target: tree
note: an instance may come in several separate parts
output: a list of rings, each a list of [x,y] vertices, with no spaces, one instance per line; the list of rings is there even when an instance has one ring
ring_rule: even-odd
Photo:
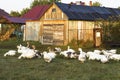
[[[23,15],[27,13],[30,9],[28,8],[24,8],[21,12],[20,14]]]
[[[117,8],[120,9],[120,6]]]
[[[43,5],[50,4],[54,2],[61,2],[61,0],[35,0],[31,3],[30,8],[34,8],[32,7],[39,5]]]
[[[103,30],[103,42],[109,42],[116,43],[120,43],[119,40],[120,42],[120,34],[117,33],[120,33],[120,17],[117,17],[117,20],[115,16],[115,19],[114,17],[112,18],[110,20],[110,17],[107,21],[107,25],[106,23],[105,25],[106,22],[104,21],[102,21],[102,25],[101,26]]]
[[[31,3],[30,8],[30,9],[34,7],[34,6],[41,5],[49,4],[49,1],[47,0],[35,0]]]
[[[22,15],[17,11],[12,11],[11,10],[10,15],[16,17],[20,17]]]
[[[13,16],[19,17],[20,16],[24,15],[26,13],[35,6],[39,5],[43,5],[50,4],[54,2],[61,2],[61,0],[35,0],[31,3],[30,8],[26,8],[22,9],[23,10],[19,13],[18,11],[11,11],[10,15]]]
[[[102,6],[102,4],[96,1],[96,2],[93,3],[92,6]]]
[[[51,2],[49,3],[56,2],[61,2],[61,0],[48,0]]]

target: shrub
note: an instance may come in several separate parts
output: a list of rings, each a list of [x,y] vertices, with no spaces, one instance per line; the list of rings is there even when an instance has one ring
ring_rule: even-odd
[[[120,23],[117,24],[113,27],[112,27],[110,32],[111,36],[111,41],[114,42],[118,43],[120,40]]]
[[[102,23],[103,33],[103,42],[106,42],[104,43],[109,42],[119,43],[120,39],[120,33],[119,35],[120,31],[120,21],[118,20],[113,20],[115,21],[111,20],[108,20],[107,23],[107,25],[103,23],[105,22]]]
[[[74,47],[76,49],[80,48],[78,47],[85,48],[89,48],[93,47],[94,44],[93,41],[87,40],[88,41],[81,40],[77,40],[73,39],[68,45]]]

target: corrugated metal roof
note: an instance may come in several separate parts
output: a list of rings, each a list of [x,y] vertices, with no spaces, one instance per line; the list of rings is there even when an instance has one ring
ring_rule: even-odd
[[[0,17],[3,16],[10,16],[8,13],[1,9],[0,10]]]
[[[9,22],[3,22],[6,23],[15,23],[24,24],[27,19],[22,18],[18,17],[5,16],[1,16],[1,18],[3,18],[7,20]]]
[[[10,22],[11,23],[23,23],[21,24],[25,23],[25,20],[27,19],[17,17],[13,17],[8,14],[8,13],[1,9],[0,10],[0,18],[4,18]],[[3,23],[8,23],[6,22],[5,22]]]
[[[22,18],[18,17],[5,17],[9,22],[14,23],[20,23],[24,24],[27,19]]]
[[[42,17],[42,16],[45,12],[50,6],[51,5],[38,5],[40,6],[36,6],[34,7],[30,10],[24,15],[20,18],[24,18],[32,20],[36,20]]]
[[[56,3],[57,6],[67,15],[70,20],[92,20],[105,19],[105,20],[112,16],[116,16],[120,15],[120,10],[119,9],[109,8],[104,7],[100,7],[86,6],[82,5],[68,4],[60,3]]]

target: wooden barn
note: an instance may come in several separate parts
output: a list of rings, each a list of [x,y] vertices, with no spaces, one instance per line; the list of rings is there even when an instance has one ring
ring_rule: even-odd
[[[27,19],[26,24],[24,31],[24,38],[25,42],[27,40],[35,41],[39,41],[40,39],[40,35],[39,34],[41,30],[40,31],[41,27],[40,29],[41,25],[41,21],[40,20],[43,15],[45,12],[50,6],[51,5],[41,5],[43,6],[39,5],[41,6],[36,6],[34,7],[24,15],[20,18],[22,18]]]
[[[116,16],[120,15],[120,10],[111,8],[99,7],[88,6],[82,5],[70,4],[58,3],[54,3],[52,4],[51,4],[42,16],[42,17],[37,20],[37,21],[33,20],[31,21],[27,21],[26,23],[30,22],[30,24],[33,24],[28,26],[27,25],[25,26],[30,27],[25,29],[26,31],[28,29],[34,25],[38,26],[39,28],[35,27],[40,31],[36,32],[38,33],[38,37],[37,40],[41,42],[43,44],[60,45],[65,45],[72,41],[71,40],[75,39],[76,40],[81,40],[88,41],[86,40],[94,41],[97,47],[98,46],[101,44],[101,30],[100,26],[96,25],[96,23],[95,22],[100,19],[104,19],[105,20],[112,16]],[[25,40],[28,40],[26,36]],[[39,24],[34,24],[34,22],[37,23]],[[31,34],[29,35],[33,35],[33,36],[35,35]],[[28,32],[30,33],[29,30]],[[32,38],[31,39],[32,41]]]

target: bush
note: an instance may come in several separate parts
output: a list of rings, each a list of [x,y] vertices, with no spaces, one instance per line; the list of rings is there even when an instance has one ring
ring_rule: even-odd
[[[74,47],[75,49],[82,48],[92,48],[94,45],[93,41],[87,40],[88,41],[81,40],[77,40],[73,39],[68,45]]]
[[[94,45],[93,41],[88,40],[86,41],[80,41],[82,42],[78,45],[81,46],[84,48],[92,48]]]
[[[112,27],[110,32],[111,36],[111,41],[114,42],[118,43],[120,40],[120,24],[116,24],[115,27]]]
[[[103,23],[102,22],[103,34],[103,41],[104,43],[109,42],[119,43],[120,39],[120,33],[119,35],[120,31],[120,21],[118,20],[112,21],[114,20],[108,20],[107,25]]]

